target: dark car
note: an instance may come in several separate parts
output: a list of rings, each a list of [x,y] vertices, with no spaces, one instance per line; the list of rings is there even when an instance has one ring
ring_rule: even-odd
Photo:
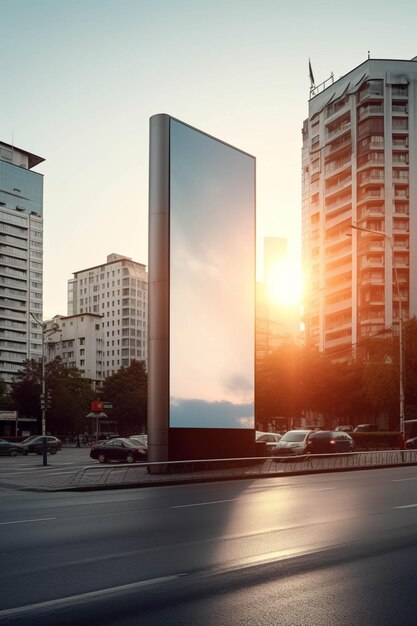
[[[16,456],[19,454],[24,454],[24,449],[21,444],[7,441],[3,439],[0,439],[0,455]]]
[[[128,439],[124,438],[116,438],[104,442],[100,442],[91,449],[90,454],[90,458],[97,459],[102,463],[113,461],[120,461],[125,463],[142,462],[146,461],[146,454],[143,448],[136,445]]]
[[[39,436],[31,436],[21,442],[24,449],[24,454],[32,453],[36,453],[40,455],[43,453],[43,438],[40,434]],[[47,438],[47,452],[50,454],[54,454],[62,448],[62,441],[56,437],[47,435],[46,440]]]
[[[273,452],[274,456],[280,457],[301,455],[305,454],[308,435],[313,431],[309,430],[291,430],[284,434],[276,446]]]
[[[306,453],[311,454],[347,453],[348,453],[353,451],[355,446],[353,439],[348,433],[341,431],[317,431],[309,434],[307,441]]]
[[[340,425],[335,428],[335,431],[349,432],[353,432],[354,429],[352,425]]]
[[[354,432],[378,432],[378,425],[376,424],[362,424],[355,427]]]

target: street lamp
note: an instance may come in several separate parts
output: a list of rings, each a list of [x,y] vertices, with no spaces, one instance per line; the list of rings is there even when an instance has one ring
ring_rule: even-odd
[[[44,344],[45,328],[45,324],[41,322],[36,318],[32,312],[30,312],[30,315],[33,319],[42,329],[42,353],[41,376],[41,393],[40,397],[41,401],[42,421],[42,439],[43,461],[43,466],[47,466],[47,450],[46,427],[46,386],[45,363]]]
[[[364,232],[383,237],[388,241],[391,247],[393,268],[394,272],[394,278],[398,296],[399,310],[398,308],[399,318],[399,387],[400,431],[403,445],[405,441],[405,408],[404,379],[403,354],[403,326],[402,303],[399,284],[394,252],[393,237],[382,231],[369,229],[352,224],[350,227],[355,230]]]

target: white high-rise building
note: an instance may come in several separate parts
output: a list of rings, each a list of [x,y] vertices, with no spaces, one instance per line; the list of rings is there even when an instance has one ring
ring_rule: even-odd
[[[9,384],[26,359],[41,358],[42,348],[42,327],[33,320],[31,313],[42,323],[43,274],[43,175],[33,171],[32,168],[43,162],[43,158],[6,143],[0,141],[0,379]]]
[[[303,124],[302,177],[303,259],[305,285],[305,325],[307,342],[337,358],[348,358],[352,353],[352,348],[364,339],[388,328],[398,327],[400,296],[403,320],[417,314],[417,57],[409,61],[369,59],[336,81],[331,80],[311,89],[308,118]],[[351,229],[352,225],[378,233]]]
[[[74,273],[74,278],[68,281],[68,315],[72,316],[87,313],[102,315],[101,326],[103,333],[103,362],[102,373],[105,378],[115,373],[123,366],[127,366],[134,360],[147,361],[147,326],[148,276],[145,265],[138,263],[127,257],[113,253],[107,256],[106,263]]]
[[[103,382],[104,344],[102,323],[103,315],[84,313],[79,315],[67,316],[56,315],[45,323],[45,356],[48,363],[58,357],[61,359],[64,366],[78,368],[82,376],[91,380],[92,388],[97,388]]]

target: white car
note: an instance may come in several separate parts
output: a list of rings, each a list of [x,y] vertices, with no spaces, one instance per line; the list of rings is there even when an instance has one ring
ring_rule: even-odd
[[[276,448],[282,437],[282,435],[275,433],[268,433],[257,431],[256,434],[256,443],[266,443],[266,450],[267,456],[273,455]]]
[[[281,439],[274,451],[274,456],[289,456],[302,455],[306,453],[307,441],[308,437],[312,430],[293,430],[287,432]]]

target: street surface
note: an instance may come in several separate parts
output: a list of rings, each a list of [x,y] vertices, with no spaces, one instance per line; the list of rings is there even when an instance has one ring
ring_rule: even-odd
[[[378,470],[113,491],[77,493],[48,493],[19,491],[7,486],[0,489],[1,564],[0,573],[0,623],[40,625],[51,624],[177,625],[333,625],[416,625],[417,617],[417,467]]]
[[[51,487],[60,486],[84,466],[98,466],[99,462],[90,458],[90,447],[84,447],[79,448],[67,448],[65,447],[54,455],[48,454],[47,463],[49,464],[44,468],[42,455],[32,454],[25,456],[20,455],[16,457],[0,456],[0,488],[15,487]]]

